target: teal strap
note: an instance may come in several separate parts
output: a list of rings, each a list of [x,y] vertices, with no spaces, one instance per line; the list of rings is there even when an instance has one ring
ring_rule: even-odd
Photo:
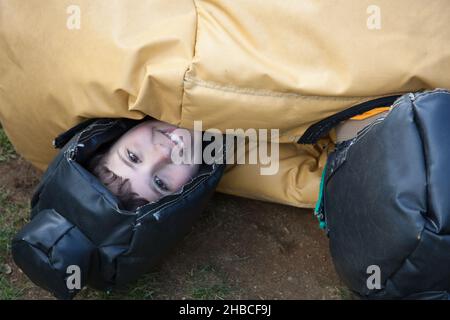
[[[323,212],[323,196],[325,180],[326,170],[326,165],[325,165],[322,173],[320,185],[318,200],[316,203],[315,210],[314,208],[314,213],[317,217],[319,221],[319,226],[322,230],[326,228],[326,222],[324,221]]]

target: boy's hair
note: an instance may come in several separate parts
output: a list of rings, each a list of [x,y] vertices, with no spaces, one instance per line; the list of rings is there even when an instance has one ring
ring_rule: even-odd
[[[149,202],[149,201],[141,197],[136,193],[131,190],[131,184],[129,179],[124,179],[113,172],[106,166],[106,159],[105,161],[106,151],[101,151],[94,156],[87,164],[87,169],[95,175],[105,187],[107,187],[118,199],[120,203],[120,207],[123,209],[133,211],[137,208]]]

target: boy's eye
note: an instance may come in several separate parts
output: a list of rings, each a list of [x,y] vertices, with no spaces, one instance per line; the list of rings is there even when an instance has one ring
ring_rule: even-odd
[[[169,190],[166,184],[157,176],[155,176],[154,181],[158,188],[163,191],[166,192],[170,191]]]
[[[134,163],[138,163],[140,161],[138,157],[132,152],[127,149],[126,152],[127,150],[127,155],[129,160]]]

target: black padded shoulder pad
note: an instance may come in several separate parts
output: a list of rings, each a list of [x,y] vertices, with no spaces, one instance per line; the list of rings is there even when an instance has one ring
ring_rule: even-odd
[[[448,299],[450,290],[450,173],[449,169],[450,157],[450,92],[440,89],[432,91],[406,94],[396,101],[386,117],[375,122],[358,133],[357,137],[337,146],[336,151],[328,158],[323,201],[332,257],[338,273],[349,287],[363,297],[381,299],[406,298],[441,298]],[[380,272],[379,287],[368,285],[368,280],[376,268]]]

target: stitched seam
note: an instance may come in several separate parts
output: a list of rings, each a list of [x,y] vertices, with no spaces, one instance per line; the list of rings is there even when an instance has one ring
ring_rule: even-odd
[[[104,131],[105,130],[110,128],[118,122],[114,120],[113,121],[106,123],[97,123],[85,129],[80,135],[80,137],[78,143],[82,143],[89,140],[93,137],[99,133]],[[88,131],[91,131],[85,136],[83,136],[83,134]]]
[[[420,245],[423,241],[423,234],[426,227],[426,222],[424,222],[422,228],[420,232],[420,237],[415,247],[408,255],[404,260],[399,267],[388,276],[386,278],[384,290],[390,282],[394,288],[398,291],[398,288],[392,280],[404,267],[408,261],[411,263],[411,258],[418,249]],[[427,157],[427,153],[425,149],[424,143],[420,126],[416,123],[417,133],[422,142],[422,146],[424,146],[423,154],[424,158],[424,162],[426,174],[426,181],[427,189],[426,187],[427,197],[428,202],[428,174]],[[411,106],[412,112],[414,118],[414,122],[416,122],[416,113],[415,109],[416,107],[414,101],[410,99],[407,103],[409,102]],[[427,208],[428,210],[428,203]]]
[[[172,204],[173,203],[178,202],[185,198],[199,185],[205,181],[208,177],[214,173],[214,172],[209,173],[211,174],[205,173],[198,182],[193,185],[188,189],[187,190],[183,190],[185,185],[184,185],[182,190],[174,199],[167,202],[161,204],[157,207],[154,208],[142,215],[138,217],[137,216],[136,222],[139,222],[147,216],[149,215],[153,215],[164,208]],[[149,203],[148,205],[155,204],[153,203]],[[159,220],[161,219],[156,219]]]
[[[94,123],[91,127],[91,125],[84,129],[82,132],[78,133],[78,135],[76,139],[76,143],[70,148],[70,147],[66,150],[65,155],[70,159],[76,159],[78,152],[78,145],[81,144],[97,135],[107,129],[111,127],[117,123],[118,122],[114,120],[108,123]],[[97,126],[106,126],[99,129],[92,129]],[[83,134],[87,131],[88,133],[87,136],[83,137]],[[89,132],[90,130],[93,132]]]
[[[185,103],[184,104],[186,90],[185,85],[186,79],[190,78],[186,75],[193,69],[193,60],[195,57],[197,51],[197,47],[199,30],[199,10],[197,6],[196,0],[193,0],[194,10],[195,8],[196,19],[194,41],[192,56],[192,59],[189,66],[186,70],[183,77],[181,85],[182,90],[181,99],[180,121],[183,121],[184,118],[183,113],[185,109],[184,107]]]
[[[314,95],[305,95],[296,93],[275,91],[264,89],[247,88],[241,87],[237,87],[230,85],[224,85],[216,83],[211,81],[207,81],[198,79],[185,75],[184,81],[190,82],[199,86],[215,90],[240,94],[252,95],[257,96],[266,96],[280,98],[308,99],[327,100],[335,100],[339,101],[354,100],[368,98],[376,98],[382,96],[397,95],[404,94],[404,92],[400,92],[388,93],[379,95],[365,96],[334,96],[320,95],[322,96]]]
[[[195,57],[197,51],[197,47],[198,39],[200,18],[199,17],[199,11],[196,1],[197,0],[193,0],[193,2],[196,14],[196,25],[194,41],[193,52],[192,57]],[[189,69],[189,71],[192,67],[192,62]]]
[[[89,126],[85,129],[79,134],[77,143],[74,146],[72,150],[74,159],[76,159],[78,151],[79,144],[83,144],[84,142],[89,140],[101,133],[117,124],[117,120],[112,120],[112,121],[105,123],[94,123],[93,127]],[[83,136],[85,132],[87,132],[87,134],[84,138]],[[93,128],[98,127],[95,129]]]
[[[392,278],[396,276],[404,267],[409,260],[412,264],[411,259],[411,257],[415,254],[423,240],[423,235],[425,228],[425,224],[424,224],[421,231],[420,232],[420,238],[417,242],[416,246],[415,247],[408,255],[397,269],[390,274],[390,275],[386,276],[386,280],[384,283],[384,288],[380,289],[376,294],[384,293],[389,283],[399,292],[399,290],[392,280]]]
[[[450,95],[450,93],[448,90],[444,89],[436,89],[432,91],[428,91],[420,93],[415,95],[415,99],[413,100],[417,101],[421,98],[423,97],[430,96],[438,94],[443,94]]]
[[[425,133],[424,128],[420,119],[418,115],[416,100],[411,100],[412,110],[414,121],[416,127],[417,133],[420,138],[423,151],[423,156],[425,168],[426,198],[426,211],[423,216],[427,222],[432,222],[436,227],[436,233],[438,233],[438,228],[432,218],[436,216],[435,207],[433,206],[432,195],[430,188],[430,157],[429,153],[428,146],[425,141]],[[433,213],[430,215],[429,213]]]

